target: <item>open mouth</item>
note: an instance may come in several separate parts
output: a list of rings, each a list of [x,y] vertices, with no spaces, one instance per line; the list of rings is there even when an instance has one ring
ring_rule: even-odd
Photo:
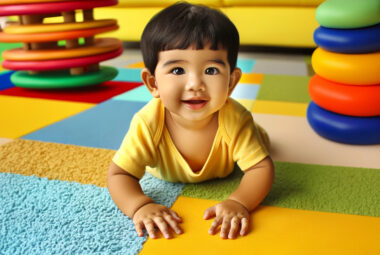
[[[206,100],[197,99],[193,100],[183,100],[181,101],[191,109],[193,110],[197,110],[202,108],[206,105],[208,101]]]
[[[189,104],[201,104],[207,102],[206,100],[183,100],[184,103]]]

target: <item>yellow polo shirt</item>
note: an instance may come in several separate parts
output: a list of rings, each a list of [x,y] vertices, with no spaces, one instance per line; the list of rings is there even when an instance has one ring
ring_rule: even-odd
[[[132,175],[140,179],[146,171],[159,178],[172,182],[195,183],[204,181],[215,178],[223,178],[230,174],[233,170],[235,161],[243,171],[253,166],[265,158],[268,154],[269,140],[265,131],[253,121],[252,114],[241,105],[233,99],[229,98],[218,114],[218,129],[210,153],[206,162],[201,170],[195,173],[192,170],[175,146],[165,125],[165,109],[160,99],[154,99],[142,108],[133,118],[129,129],[119,149],[116,153],[113,159],[114,163]]]

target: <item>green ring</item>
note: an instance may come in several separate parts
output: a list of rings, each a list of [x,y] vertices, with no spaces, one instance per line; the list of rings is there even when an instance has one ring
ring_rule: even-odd
[[[94,72],[90,72],[79,75],[70,75],[69,70],[58,71],[48,72],[37,74],[30,74],[26,71],[18,71],[11,75],[11,81],[15,86],[19,87],[37,89],[51,89],[68,88],[88,86],[95,85],[107,81],[111,80],[117,76],[118,72],[116,68],[112,67],[102,66],[98,71]]]

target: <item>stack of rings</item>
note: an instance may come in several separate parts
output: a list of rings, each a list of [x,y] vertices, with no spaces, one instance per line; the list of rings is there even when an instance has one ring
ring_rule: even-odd
[[[117,57],[123,53],[122,43],[119,39],[109,38],[95,39],[94,35],[119,29],[116,20],[112,19],[94,20],[93,8],[115,5],[118,0],[0,0],[0,16],[12,16],[17,15],[19,19],[18,23],[8,25],[0,33],[0,42],[22,42],[25,47],[4,51],[2,64],[4,68],[17,71],[11,75],[11,82],[16,86],[25,88],[40,89],[68,88],[94,85],[113,79],[117,74],[117,69],[105,66],[99,66],[100,62]],[[57,17],[63,17],[63,23],[44,23],[44,18]],[[79,10],[83,16],[83,22],[76,22],[76,14]]]
[[[338,142],[350,144],[380,144],[380,12],[380,0],[357,1],[329,0],[320,5],[317,9],[316,16],[320,26],[314,33],[314,40],[319,47],[314,52],[312,56],[312,65],[316,74],[311,79],[309,83],[309,91],[312,101],[308,107],[307,118],[312,128],[321,136]]]

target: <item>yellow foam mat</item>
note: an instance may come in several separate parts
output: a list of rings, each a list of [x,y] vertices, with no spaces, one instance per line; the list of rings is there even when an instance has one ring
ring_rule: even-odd
[[[144,68],[145,66],[143,62],[142,61],[140,62],[134,63],[126,66],[126,68]]]
[[[243,73],[241,78],[239,82],[242,83],[259,84],[261,84],[264,77],[264,74],[254,73]]]
[[[380,226],[380,218],[375,217],[359,216],[290,209],[266,206],[262,206],[251,215],[251,231],[247,236],[238,238],[234,240],[222,240],[218,235],[212,236],[207,233],[212,220],[207,221],[203,220],[203,212],[218,202],[214,201],[189,198],[180,196],[172,207],[183,219],[182,227],[185,233],[169,240],[161,238],[155,240],[150,239],[145,243],[141,253],[146,255],[151,254],[194,254],[196,248],[197,254],[260,254],[307,255],[320,254],[370,255],[379,250],[378,238]]]
[[[254,100],[246,99],[236,99],[239,103],[243,105],[247,110],[251,111],[252,107],[253,108],[255,100],[254,102]]]
[[[305,117],[308,105],[307,103],[284,102],[274,101],[273,101],[255,100],[252,110],[252,112],[257,113],[275,114],[284,115],[298,116]]]
[[[16,138],[20,137],[46,126],[93,107],[94,104],[73,102],[51,100],[8,96],[0,96],[0,119],[2,123],[0,126],[0,137],[7,138]]]

